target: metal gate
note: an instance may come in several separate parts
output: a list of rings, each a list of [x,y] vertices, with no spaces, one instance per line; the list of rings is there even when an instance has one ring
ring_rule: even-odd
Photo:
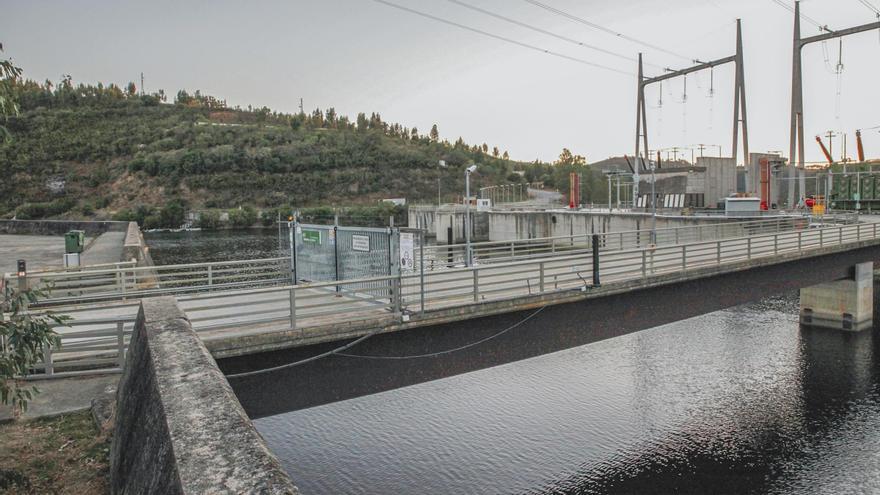
[[[398,273],[399,263],[397,253],[399,242],[399,230],[391,228],[375,228],[298,224],[295,228],[295,255],[293,259],[296,280],[307,282],[345,280],[390,276]],[[345,286],[346,290],[355,290],[368,293],[374,297],[385,297],[391,285],[388,281],[372,282]]]

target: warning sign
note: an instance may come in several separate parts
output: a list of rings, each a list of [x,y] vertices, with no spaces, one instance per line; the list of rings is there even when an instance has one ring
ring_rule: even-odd
[[[400,233],[400,266],[401,270],[414,270],[414,234],[410,233]]]

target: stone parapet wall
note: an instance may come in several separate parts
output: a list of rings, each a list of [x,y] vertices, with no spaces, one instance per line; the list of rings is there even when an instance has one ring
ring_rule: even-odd
[[[238,493],[289,494],[298,492],[252,424],[214,360],[193,330],[186,316],[172,297],[143,299],[132,337],[116,399],[116,418],[111,452],[110,483],[111,493],[161,493],[165,494]]]

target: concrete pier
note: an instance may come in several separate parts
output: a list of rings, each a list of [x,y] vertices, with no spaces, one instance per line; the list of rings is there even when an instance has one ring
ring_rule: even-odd
[[[873,327],[873,262],[856,264],[854,280],[840,280],[816,285],[800,289],[800,320],[802,324],[827,328],[850,331],[859,331]]]

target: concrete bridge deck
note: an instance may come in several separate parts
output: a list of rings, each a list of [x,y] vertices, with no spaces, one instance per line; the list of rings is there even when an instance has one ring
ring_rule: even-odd
[[[685,282],[741,272],[758,272],[769,266],[786,265],[795,280],[798,271],[810,267],[812,278],[845,275],[844,264],[875,259],[880,245],[880,232],[875,224],[858,224],[636,250],[599,253],[598,274],[601,286],[593,286],[593,260],[591,255],[553,256],[516,262],[432,272],[425,276],[383,277],[362,280],[251,289],[182,296],[178,298],[196,330],[216,357],[226,357],[352,338],[369,334],[390,332],[472,319],[491,315],[614,296],[636,290],[677,286]],[[77,319],[77,327],[61,330],[69,358],[104,352],[104,363],[114,363],[113,353],[124,347],[126,331],[135,317],[137,301],[75,307],[54,308],[56,312],[68,314]],[[816,270],[815,259],[835,270]],[[88,337],[87,332],[105,329],[101,337]],[[399,283],[401,297],[395,297]]]

